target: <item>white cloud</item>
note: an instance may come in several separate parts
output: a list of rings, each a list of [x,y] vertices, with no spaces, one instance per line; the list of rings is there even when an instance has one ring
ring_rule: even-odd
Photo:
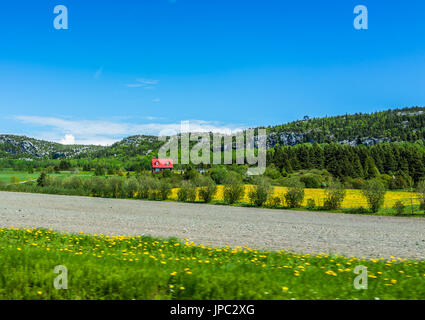
[[[185,121],[183,128],[181,123],[140,123],[118,122],[99,120],[68,120],[52,117],[26,116],[16,116],[15,119],[26,124],[38,127],[44,131],[36,137],[39,138],[63,143],[72,141],[76,144],[86,144],[109,145],[127,136],[142,134],[149,135],[171,135],[182,131],[201,132],[215,132],[229,134],[240,131],[246,128],[241,126],[229,124],[226,125],[219,122],[200,120],[195,120]],[[155,120],[153,116],[150,120]]]
[[[159,82],[159,80],[143,79],[143,78],[141,79],[136,79],[136,83],[128,84],[126,84],[127,87],[132,88],[138,88],[142,87],[145,89],[154,89],[155,87]]]
[[[66,134],[64,138],[60,140],[61,145],[62,144],[69,145],[75,144],[75,137],[71,134]]]
[[[152,100],[154,103],[159,103],[161,101],[160,98],[156,98]]]

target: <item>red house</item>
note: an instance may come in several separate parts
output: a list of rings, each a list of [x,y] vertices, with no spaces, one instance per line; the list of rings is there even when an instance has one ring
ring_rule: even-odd
[[[152,161],[152,172],[162,172],[165,170],[172,170],[173,168],[173,160],[171,159],[159,159],[153,158]]]

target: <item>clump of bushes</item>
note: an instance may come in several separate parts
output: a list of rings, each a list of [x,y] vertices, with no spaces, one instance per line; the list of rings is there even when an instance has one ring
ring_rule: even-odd
[[[125,193],[128,198],[132,198],[135,196],[139,189],[139,183],[137,179],[132,177],[132,178],[127,179],[127,180],[124,185]]]
[[[170,196],[172,188],[172,186],[167,180],[163,179],[161,180],[160,180],[158,185],[159,189],[159,195],[161,200],[166,200]]]
[[[398,202],[397,200],[393,207],[396,211],[397,215],[399,215],[403,214],[403,212],[405,208],[405,206],[402,201],[398,200]]]
[[[256,177],[253,188],[249,191],[248,196],[250,200],[251,203],[256,206],[262,206],[267,200],[271,192],[272,188],[270,182],[267,178],[261,177]]]
[[[374,179],[365,182],[362,189],[362,193],[367,200],[370,210],[374,213],[378,212],[378,211],[382,206],[384,202],[386,191],[384,186],[382,182],[378,180]]]
[[[105,174],[105,169],[103,167],[99,166],[98,165],[95,169],[95,175],[98,176],[104,176]]]
[[[277,196],[270,198],[267,203],[268,207],[274,208],[278,208],[281,204],[281,199]]]
[[[94,196],[96,197],[100,197],[105,196],[106,192],[106,179],[97,176],[89,179],[85,179],[87,180],[86,187],[87,188],[89,193]]]
[[[352,183],[352,188],[355,189],[362,189],[365,182],[365,180],[361,178],[356,178],[352,180],[351,185]]]
[[[229,176],[229,172],[225,169],[221,167],[215,167],[210,170],[210,176],[217,185],[220,185],[225,183]]]
[[[211,202],[213,198],[217,191],[217,186],[215,182],[209,177],[202,177],[199,183],[199,187],[198,191],[199,199],[204,202],[207,203]]]
[[[145,176],[140,176],[139,179],[138,197],[142,199],[148,199],[150,196],[150,192],[151,188],[155,183],[154,179],[153,177]]]
[[[420,200],[419,198],[420,204],[420,210],[425,210],[425,180],[421,180],[418,184],[416,190],[420,195]]]
[[[307,198],[307,203],[306,208],[310,210],[312,210],[316,208],[316,204],[314,199],[310,198],[308,200]]]
[[[192,182],[188,181],[183,181],[180,188],[177,193],[178,201],[187,202],[195,202],[197,193],[196,187]]]
[[[236,174],[232,173],[227,179],[227,180],[224,186],[223,196],[225,201],[229,204],[233,204],[239,201],[244,196],[245,190],[244,185],[241,178]]]
[[[301,175],[300,181],[304,184],[306,188],[319,188],[322,186],[323,180],[320,176],[313,174],[309,173],[311,174],[306,174],[302,176]]]
[[[122,196],[123,184],[124,182],[122,178],[113,176],[115,177],[108,178],[108,192],[110,196],[114,198],[118,198],[121,194]]]
[[[300,208],[302,205],[304,198],[305,194],[304,187],[303,183],[296,179],[291,179],[291,180],[287,182],[287,187],[288,189],[284,196],[285,201],[288,207],[291,208]]]
[[[37,186],[42,187],[46,186],[47,176],[45,172],[42,172],[38,178],[37,181]]]
[[[64,178],[62,182],[62,186],[66,189],[73,189],[75,190],[82,189],[83,185],[83,182],[81,177],[77,176],[70,176],[72,177]],[[55,178],[57,179],[53,179],[53,181],[56,180],[56,181],[60,179],[61,178]]]
[[[332,181],[326,189],[325,192],[324,209],[328,210],[332,210],[339,209],[341,206],[344,199],[346,195],[346,190],[345,190],[343,185],[338,181]]]

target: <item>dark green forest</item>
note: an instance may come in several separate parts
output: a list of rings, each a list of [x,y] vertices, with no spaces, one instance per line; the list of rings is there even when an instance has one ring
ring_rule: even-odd
[[[283,176],[300,170],[325,169],[334,176],[343,181],[348,178],[371,179],[384,175],[384,179],[391,179],[396,185],[392,186],[395,190],[405,188],[414,184],[421,180],[425,175],[425,150],[422,141],[417,143],[383,143],[368,147],[363,145],[353,146],[343,145],[334,143],[330,144],[304,144],[291,147],[289,146],[278,146],[268,151],[267,158],[267,162],[268,166],[273,166],[278,169]]]

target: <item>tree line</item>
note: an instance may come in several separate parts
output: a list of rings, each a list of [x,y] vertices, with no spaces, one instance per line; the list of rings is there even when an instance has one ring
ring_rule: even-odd
[[[425,176],[425,149],[422,143],[384,143],[368,147],[361,145],[355,146],[343,145],[335,143],[329,144],[305,144],[294,146],[277,146],[267,152],[267,163],[269,167],[272,164],[281,172],[283,176],[300,170],[325,169],[335,177],[343,181],[348,177],[353,178],[360,178],[368,180],[384,175],[383,179],[387,179],[394,180],[394,189],[401,189],[415,185]]]

